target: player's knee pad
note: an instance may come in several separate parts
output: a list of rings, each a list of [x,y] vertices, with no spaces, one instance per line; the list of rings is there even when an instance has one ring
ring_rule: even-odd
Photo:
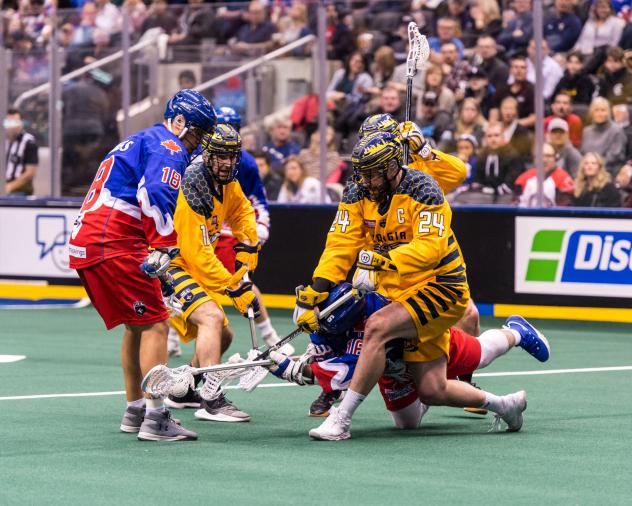
[[[481,347],[481,357],[478,369],[486,367],[498,357],[506,353],[509,349],[509,344],[507,338],[501,329],[492,329],[484,332],[477,338],[479,340]]]
[[[409,430],[418,428],[423,417],[428,408],[427,406],[417,399],[413,403],[397,411],[392,411],[391,414],[395,425],[398,429]]]

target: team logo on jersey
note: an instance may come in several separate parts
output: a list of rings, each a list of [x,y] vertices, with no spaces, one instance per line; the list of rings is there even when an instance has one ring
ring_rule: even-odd
[[[182,292],[180,296],[180,298],[186,302],[190,302],[193,299],[194,295],[191,290],[191,289],[187,287]]]
[[[364,224],[369,228],[375,228],[376,226],[376,221],[374,220],[364,220]]]
[[[162,146],[169,150],[172,155],[181,152],[181,147],[173,140],[171,139],[160,142]]]
[[[135,301],[133,304],[133,308],[136,313],[140,316],[144,315],[146,311],[146,307],[143,301]]]

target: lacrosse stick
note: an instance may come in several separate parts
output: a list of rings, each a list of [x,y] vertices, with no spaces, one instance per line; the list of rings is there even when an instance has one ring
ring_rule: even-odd
[[[406,65],[406,74],[407,80],[406,89],[405,112],[405,121],[410,121],[411,116],[413,81],[418,69],[428,60],[430,52],[429,44],[426,37],[420,33],[416,23],[411,21],[408,26],[409,48]],[[407,143],[403,144],[403,159],[405,166],[408,162],[409,147]]]
[[[206,372],[210,389],[214,383],[218,385],[216,392],[222,382],[229,378],[234,378],[244,375],[250,368],[268,366],[275,363],[268,359],[270,352],[278,350],[302,333],[303,329],[299,327],[276,343],[257,355],[253,360],[244,360],[235,355],[231,357],[227,363],[199,368],[195,368],[187,365],[172,369],[162,364],[153,367],[144,377],[141,385],[142,391],[158,398],[165,397],[170,394],[177,397],[181,397],[185,395],[189,387],[193,382],[193,376]],[[319,320],[324,320],[335,310],[354,296],[354,292],[349,292],[319,313]],[[253,390],[257,385],[252,386],[245,382],[239,382],[242,389],[249,391]],[[216,374],[229,370],[232,374]],[[210,390],[204,394],[211,394]]]
[[[239,387],[247,391],[251,391],[264,380],[270,370],[260,366],[258,367],[253,367],[245,371],[245,372],[240,378]],[[247,315],[249,322],[252,344],[252,348],[247,355],[248,359],[261,360],[258,347],[253,307],[249,305]]]

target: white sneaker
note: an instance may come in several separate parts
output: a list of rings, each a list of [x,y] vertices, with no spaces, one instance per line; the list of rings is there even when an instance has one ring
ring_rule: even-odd
[[[344,419],[340,414],[339,408],[333,406],[330,410],[329,415],[320,426],[309,431],[309,435],[312,439],[335,441],[349,439],[351,436],[350,432],[351,420],[349,419]]]
[[[169,327],[168,337],[167,341],[168,357],[178,357],[182,355],[182,351],[180,345],[180,339],[178,333],[171,327]]]
[[[500,429],[500,420],[502,419],[507,425],[506,432],[519,432],[523,424],[523,412],[526,410],[527,406],[526,392],[523,390],[518,392],[504,396],[504,407],[503,412],[495,414],[491,430],[496,431]]]
[[[281,340],[276,331],[274,331],[266,335],[262,336],[264,341],[268,347],[273,346]],[[288,356],[292,356],[295,352],[294,346],[288,343],[281,347],[278,351]]]

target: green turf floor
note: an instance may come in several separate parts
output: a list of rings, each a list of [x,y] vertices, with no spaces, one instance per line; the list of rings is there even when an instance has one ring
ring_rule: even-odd
[[[324,504],[380,505],[573,504],[602,505],[632,504],[632,371],[584,372],[535,376],[524,375],[478,378],[479,386],[500,394],[526,388],[529,404],[521,433],[488,433],[490,418],[471,416],[458,409],[431,408],[418,431],[395,431],[378,395],[372,394],[356,414],[352,440],[334,443],[310,441],[306,432],[321,421],[306,416],[308,406],[319,391],[314,387],[259,388],[253,394],[232,390],[228,393],[239,407],[253,414],[248,424],[226,424],[195,421],[192,410],[178,413],[184,425],[199,432],[200,441],[187,443],[140,443],[134,436],[117,432],[125,401],[119,394],[72,398],[2,399],[14,396],[122,391],[118,354],[121,329],[106,333],[93,308],[78,310],[0,310],[0,354],[27,355],[26,361],[0,364],[0,505],[47,504],[207,504],[211,505]],[[537,321],[550,339],[554,350],[550,362],[542,365],[517,348],[482,372],[632,366],[632,333],[629,325]],[[237,334],[235,350],[243,352],[249,348],[246,321],[236,316],[231,318]],[[288,312],[275,312],[272,317],[281,332],[292,330]],[[498,326],[502,321],[484,317],[483,328]],[[191,355],[192,347],[185,347],[184,359]],[[303,336],[296,347],[305,346]]]

